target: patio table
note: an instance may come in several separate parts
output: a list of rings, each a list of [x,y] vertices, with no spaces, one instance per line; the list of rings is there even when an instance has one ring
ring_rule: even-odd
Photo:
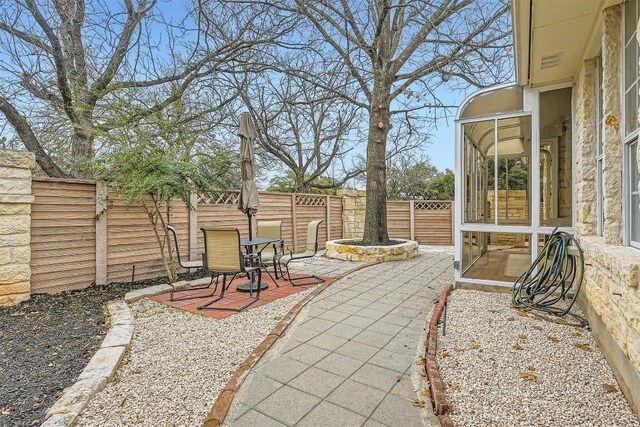
[[[253,248],[264,245],[280,242],[282,240],[278,238],[265,238],[255,237],[251,239],[240,239],[240,245],[246,248],[248,254],[253,252]],[[257,285],[255,282],[255,274],[250,274],[250,281],[242,283],[237,286],[237,290],[240,292],[251,292],[257,290]],[[252,266],[256,266],[256,262],[260,262],[258,253],[258,257],[254,258],[249,258]],[[264,290],[268,288],[268,284],[264,282],[260,282],[260,290]]]

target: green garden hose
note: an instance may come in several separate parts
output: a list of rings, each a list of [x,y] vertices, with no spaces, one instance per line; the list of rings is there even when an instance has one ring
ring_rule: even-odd
[[[585,318],[571,311],[582,286],[584,270],[584,260],[583,253],[576,239],[570,234],[556,229],[552,234],[529,269],[515,282],[513,287],[512,306],[516,308],[539,311],[557,317],[551,321],[574,326],[588,327],[588,323]],[[574,320],[570,322],[560,322],[559,319],[568,316]],[[569,251],[572,246],[576,251]]]

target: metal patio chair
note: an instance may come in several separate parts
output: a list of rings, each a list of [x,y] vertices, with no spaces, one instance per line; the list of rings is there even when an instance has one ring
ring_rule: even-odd
[[[267,267],[272,266],[276,280],[279,278],[279,271],[281,277],[283,277],[281,259],[285,255],[284,241],[282,237],[282,221],[259,221],[257,225],[257,237],[262,238],[278,238],[280,242],[264,245],[258,248],[261,263],[277,287],[278,285],[269,272]]]
[[[319,227],[323,220],[315,220],[308,223],[307,230],[307,236],[304,253],[295,256],[291,250],[290,253],[290,258],[284,263],[287,276],[287,280],[294,286],[300,286],[321,284],[325,282],[325,280],[315,275],[308,275],[292,278],[289,271],[289,263],[314,257],[318,253],[319,242],[318,238],[319,234]]]
[[[180,253],[176,229],[172,225],[167,225],[167,229],[173,236],[174,243],[177,261],[180,266],[185,269],[200,269],[204,266],[202,260],[190,261],[192,260],[183,260]],[[171,283],[172,288],[170,292],[170,301],[180,301],[198,298],[203,298],[212,296],[216,292],[218,284],[216,280],[216,286],[211,294],[199,296],[191,296],[178,298],[174,298],[174,293],[188,291],[200,290],[210,288],[214,280],[213,276],[211,282],[207,285],[196,286],[183,289],[175,289]]]
[[[222,276],[222,285],[220,295],[211,301],[198,307],[199,310],[220,310],[240,312],[260,299],[260,286],[256,286],[256,296],[249,302],[238,308],[224,307],[212,307],[213,304],[224,298],[225,292],[238,274],[247,273],[253,279],[252,275],[257,274],[257,283],[261,283],[261,266],[247,266],[248,262],[256,258],[257,254],[244,255],[240,243],[240,234],[238,229],[234,227],[213,227],[211,228],[201,228],[204,236],[205,253],[203,259],[205,271],[212,273],[212,281],[215,276]],[[231,279],[227,285],[227,276],[231,276]]]

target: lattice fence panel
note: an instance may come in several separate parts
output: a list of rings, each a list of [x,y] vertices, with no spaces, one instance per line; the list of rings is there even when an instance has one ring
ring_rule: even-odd
[[[451,201],[414,201],[414,208],[417,210],[440,211],[450,210],[451,206]]]
[[[296,206],[326,206],[326,196],[299,195],[296,195]]]

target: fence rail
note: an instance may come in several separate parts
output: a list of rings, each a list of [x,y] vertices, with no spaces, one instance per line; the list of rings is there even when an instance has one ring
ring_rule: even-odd
[[[123,198],[110,191],[104,182],[32,178],[32,193],[36,201],[32,204],[31,227],[31,288],[33,292],[57,292],[85,287],[95,282],[101,284],[150,278],[163,275],[164,271],[153,232],[146,215],[137,203],[127,206]],[[346,215],[342,196],[260,192],[260,208],[254,220],[283,220],[283,236],[288,247],[295,251],[304,247],[307,224],[310,220],[323,219],[319,234],[322,242],[345,237]],[[234,225],[244,234],[248,233],[247,218],[236,208],[238,192],[223,191],[212,194],[206,201],[193,195],[190,202],[198,207],[193,211],[181,201],[175,202],[170,223],[177,229],[181,255],[197,259],[203,251],[202,227],[221,225]],[[388,201],[389,231],[392,237],[418,240],[422,244],[452,244],[452,202],[440,201]]]

